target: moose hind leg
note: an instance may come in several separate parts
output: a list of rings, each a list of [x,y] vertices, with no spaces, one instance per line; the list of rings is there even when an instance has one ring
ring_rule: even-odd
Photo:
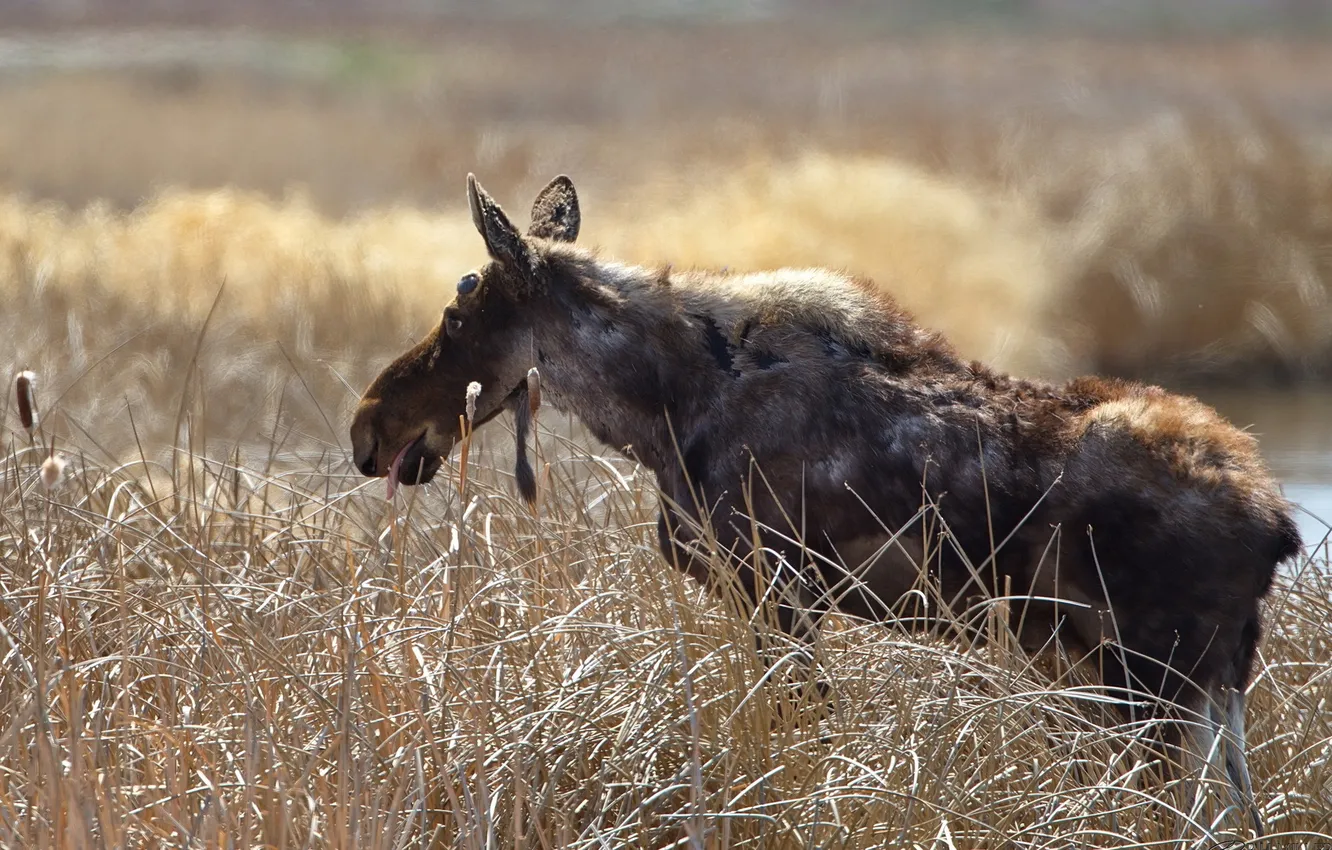
[[[1208,806],[1207,785],[1222,781],[1227,787],[1224,796],[1229,801],[1224,804],[1230,813],[1248,822],[1257,837],[1265,836],[1265,826],[1259,809],[1254,798],[1251,777],[1248,768],[1244,708],[1245,699],[1242,691],[1219,682],[1211,684],[1183,713],[1179,722],[1184,753],[1184,767],[1194,778],[1189,785],[1192,798],[1190,802],[1191,813],[1197,818]],[[1208,811],[1207,821],[1212,819],[1212,813]]]
[[[1219,724],[1227,734],[1225,765],[1234,798],[1241,811],[1248,811],[1256,836],[1263,837],[1266,833],[1261,813],[1255,801],[1251,776],[1248,768],[1245,711],[1245,696],[1243,690],[1227,686],[1224,695],[1224,702],[1213,702],[1214,706],[1224,706],[1223,716],[1217,718]]]
[[[1221,659],[1242,656],[1244,652],[1226,653],[1214,645],[1225,639],[1219,634],[1210,648],[1181,636],[1172,658],[1160,651],[1149,655],[1122,650],[1113,640],[1106,640],[1094,654],[1100,659],[1100,679],[1119,698],[1127,698],[1120,706],[1121,716],[1130,721],[1150,721],[1158,724],[1150,740],[1163,759],[1165,778],[1190,776],[1190,806],[1198,816],[1209,797],[1204,786],[1225,782],[1229,808],[1247,820],[1258,836],[1264,835],[1264,824],[1255,801],[1247,761],[1243,690],[1227,683],[1237,679],[1235,668]],[[1132,648],[1134,635],[1130,627],[1126,643]]]

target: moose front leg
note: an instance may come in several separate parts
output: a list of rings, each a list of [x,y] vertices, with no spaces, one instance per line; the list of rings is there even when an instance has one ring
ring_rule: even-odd
[[[709,589],[713,590],[712,581],[711,560],[705,552],[700,552],[697,547],[696,538],[688,533],[681,525],[678,514],[663,504],[658,512],[657,529],[659,547],[664,558],[677,569],[685,573]]]
[[[797,640],[807,664],[820,621],[827,610],[806,587],[786,555],[780,551],[765,548],[758,564],[750,542],[733,527],[716,528],[711,538],[716,550],[692,531],[698,522],[683,521],[676,509],[663,504],[657,518],[659,545],[666,560],[704,586],[709,592],[725,601],[738,602],[742,614],[754,624],[756,649],[768,665],[790,653],[781,651],[770,630],[753,616],[761,605],[774,604],[777,630]]]

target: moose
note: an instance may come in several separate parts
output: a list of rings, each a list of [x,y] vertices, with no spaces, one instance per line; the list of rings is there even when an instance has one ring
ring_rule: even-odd
[[[1300,554],[1302,541],[1288,503],[1259,455],[1255,439],[1194,398],[1118,378],[1082,377],[1060,384],[1014,378],[962,358],[940,334],[921,327],[880,285],[824,268],[739,272],[644,267],[611,261],[574,244],[582,224],[579,200],[570,178],[560,174],[537,195],[525,235],[469,173],[466,199],[490,260],[462,275],[437,327],[378,374],[360,399],[350,428],[354,464],[365,477],[388,477],[391,486],[429,483],[458,440],[468,385],[479,382],[471,427],[478,428],[509,408],[520,419],[519,488],[530,501],[535,487],[522,450],[529,370],[538,368],[543,396],[556,409],[574,414],[595,438],[654,472],[660,499],[658,541],[665,559],[711,588],[737,577],[750,604],[780,589],[779,627],[805,641],[828,611],[879,620],[893,617],[923,583],[959,618],[982,597],[1008,594],[1012,627],[1023,643],[1038,648],[1055,638],[1092,660],[1102,684],[1131,718],[1144,706],[1165,740],[1199,759],[1218,751],[1235,800],[1262,833],[1245,754],[1245,696],[1262,630],[1260,606],[1279,564]]]

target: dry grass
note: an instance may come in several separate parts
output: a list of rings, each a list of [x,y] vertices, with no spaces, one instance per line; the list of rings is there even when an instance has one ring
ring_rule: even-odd
[[[1141,846],[1205,832],[1169,813],[1191,802],[1143,773],[1131,728],[1104,728],[1092,693],[1067,689],[1002,639],[980,650],[842,622],[818,653],[835,698],[826,717],[799,686],[764,677],[745,623],[666,568],[656,551],[652,492],[634,468],[543,410],[540,519],[513,499],[511,440],[497,425],[477,436],[461,495],[455,466],[392,507],[349,468],[345,422],[354,397],[383,364],[435,321],[459,273],[483,259],[462,200],[463,174],[472,169],[521,220],[535,187],[566,170],[584,193],[584,240],[630,260],[754,268],[785,264],[835,265],[872,276],[971,355],[1051,378],[1093,369],[1158,378],[1325,376],[1332,365],[1332,166],[1326,157],[1328,50],[1306,47],[968,44],[899,45],[811,34],[629,30],[611,38],[515,27],[507,33],[461,28],[388,82],[282,82],[248,72],[41,75],[0,88],[0,180],[17,191],[0,197],[0,367],[37,371],[40,432],[30,444],[7,392],[0,503],[0,846],[265,846],[652,847],[1006,847]],[[1331,591],[1325,571],[1306,570],[1275,592],[1249,717],[1257,791],[1272,830],[1332,834]],[[69,460],[54,490],[41,483],[50,442]],[[1236,109],[1245,86],[1266,88],[1257,109]],[[1093,92],[1057,109],[1071,82]]]
[[[993,847],[1146,846],[1182,834],[1193,847],[1207,835],[1204,821],[1185,822],[1190,798],[1149,778],[1133,727],[1105,728],[1092,691],[1059,688],[1005,639],[977,650],[900,634],[890,627],[842,625],[818,652],[832,690],[832,711],[822,716],[799,685],[764,676],[744,622],[663,566],[655,549],[652,506],[631,466],[560,442],[547,430],[540,518],[513,501],[503,457],[474,452],[466,492],[458,493],[456,469],[392,507],[337,462],[280,474],[191,456],[172,471],[141,462],[112,469],[79,462],[53,491],[37,481],[42,448],[12,447],[1,468],[0,630],[5,670],[0,689],[0,842],[8,846],[228,846],[399,847],[423,842],[455,847]],[[1332,651],[1332,588],[1320,573],[1306,572],[1277,590],[1251,702],[1251,759],[1272,830],[1331,833],[1327,658]]]

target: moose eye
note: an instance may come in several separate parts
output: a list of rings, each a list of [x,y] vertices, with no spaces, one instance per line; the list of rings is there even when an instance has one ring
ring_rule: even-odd
[[[470,273],[465,275],[458,281],[457,288],[458,294],[463,295],[469,294],[475,290],[479,283],[479,279],[477,275]]]
[[[445,310],[444,318],[446,331],[452,335],[457,333],[461,328],[463,323],[456,310],[451,307]]]

